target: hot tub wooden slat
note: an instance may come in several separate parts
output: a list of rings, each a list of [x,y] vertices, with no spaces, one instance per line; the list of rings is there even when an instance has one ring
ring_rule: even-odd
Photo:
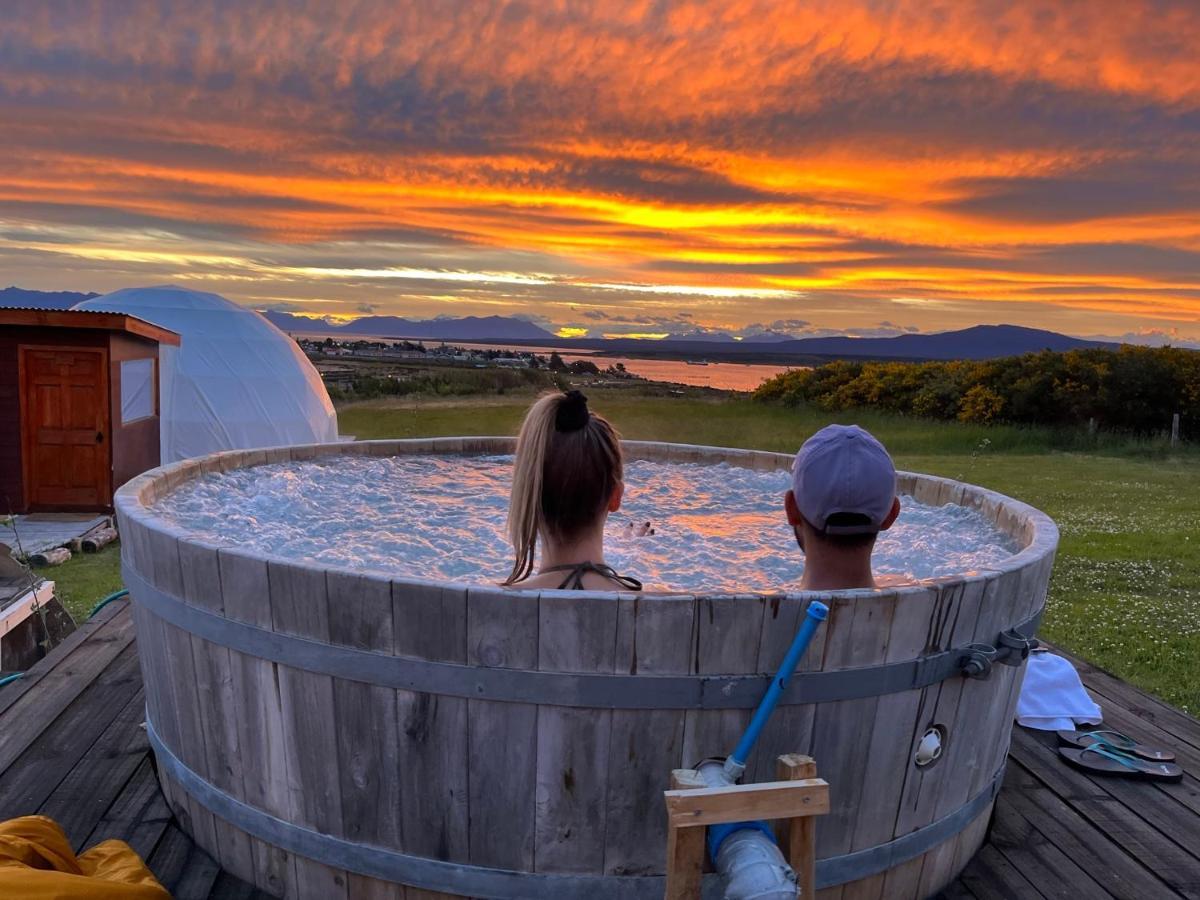
[[[862,804],[874,801],[863,796],[864,775],[873,763],[869,757],[875,717],[881,698],[874,697],[823,704],[816,710],[812,756],[820,761],[819,775],[830,783],[831,813],[822,817],[817,833],[818,856],[838,855],[849,851],[856,818]],[[835,598],[826,621],[825,670],[852,668],[877,663],[886,655],[896,603],[895,592],[887,591]]]
[[[205,738],[205,774],[212,783],[236,796],[242,796],[244,791],[229,651],[193,635],[190,639],[197,694],[201,700],[198,710],[201,729]],[[178,542],[183,589],[182,599],[192,605],[219,613],[223,612],[218,556],[215,548],[192,542]],[[218,822],[215,837],[223,859],[230,859],[230,869],[245,874],[253,873],[253,852],[250,842],[242,832],[228,829]]]
[[[334,709],[333,678],[277,664],[278,687],[281,706],[290,813],[289,820],[325,833],[340,834],[344,831],[340,780],[330,769],[331,761],[338,760],[336,728],[332,727]],[[329,610],[324,571],[303,566],[270,562],[267,569],[273,630],[326,642],[330,641]],[[297,896],[335,900],[346,896],[346,874],[298,855],[292,855],[297,881],[295,887]]]
[[[727,673],[732,674],[754,673],[757,669],[757,650],[761,635],[765,602],[760,597],[741,601],[731,596],[696,597],[695,626],[695,655],[692,671],[699,674]],[[704,758],[727,754],[733,749],[749,721],[752,709],[733,709],[729,710],[689,710],[685,717],[684,744],[684,767],[691,767]]]
[[[536,753],[533,737],[537,731],[538,705],[472,699],[469,703],[469,810],[470,862],[476,865],[532,871],[534,864]],[[538,595],[533,592],[510,592],[497,589],[467,589],[467,663],[476,666],[530,669],[536,668],[538,652]]]
[[[681,767],[685,713],[681,710],[613,710],[608,764],[606,818],[623,825],[606,829],[604,872],[611,875],[655,873],[661,868],[666,837],[666,820],[661,799],[671,771]],[[615,670],[626,674],[654,675],[685,674],[691,671],[694,647],[693,632],[696,603],[690,595],[649,599],[636,596],[623,597],[619,606]]]
[[[170,709],[169,716],[173,733],[178,741],[180,758],[201,772],[207,768],[204,731],[199,711],[199,695],[196,687],[190,635],[150,615],[152,632],[159,638],[162,668],[155,675],[162,680],[163,693],[160,698]],[[167,531],[154,529],[147,532],[146,548],[150,555],[150,568],[156,583],[177,596],[183,595],[183,582],[176,538]],[[207,846],[216,846],[216,824],[211,813],[193,800],[185,792],[172,790],[170,799],[177,814],[187,814],[197,841]]]
[[[534,857],[536,870],[596,874],[603,873],[605,843],[606,793],[612,720],[611,710],[559,707],[541,707],[537,720],[537,748],[535,842]],[[574,592],[546,591],[539,595],[538,670],[549,671],[613,673],[615,666],[618,600],[580,604]]]
[[[468,701],[463,698],[396,690],[400,744],[403,748],[403,763],[396,775],[403,800],[400,812],[406,852],[458,862],[469,862],[468,778]],[[439,662],[466,663],[466,589],[426,585],[395,584],[392,590],[395,653]]]
[[[330,720],[335,723],[343,834],[352,840],[387,846],[404,846],[400,816],[403,801],[398,774],[401,769],[396,690],[343,679],[333,680],[334,710]],[[330,610],[329,632],[332,642],[363,649],[392,653],[394,649],[391,586],[386,580],[347,573],[329,572],[326,579]]]
[[[230,650],[231,683],[235,694],[236,729],[241,755],[245,802],[279,817],[289,815],[282,713],[274,663]],[[219,550],[218,557],[222,600],[226,617],[270,628],[269,583],[265,561],[235,551]],[[254,869],[252,881],[262,889],[278,894],[290,883],[294,868],[289,854],[256,839],[252,843]]]
[[[897,811],[892,814],[892,837],[896,838],[933,821],[938,789],[950,770],[942,760],[929,768],[919,768],[912,762],[926,728],[935,724],[950,728],[947,746],[961,728],[954,723],[953,688],[941,710],[951,721],[937,721],[938,706],[948,682],[941,682],[919,691],[909,691],[904,700],[892,700],[903,708],[907,704],[909,726],[907,748],[896,764],[900,790],[880,802]],[[958,619],[945,618],[938,627],[938,614],[951,599],[946,590],[951,587],[942,584],[923,613],[896,620],[897,625],[908,630],[909,649],[948,646],[946,642],[958,624],[958,636],[963,643],[971,642],[978,626],[978,617],[960,613]],[[923,856],[891,868],[887,874],[867,881],[862,888],[864,895],[874,898],[876,890],[879,897],[915,895],[924,863]]]
[[[896,810],[903,796],[906,780],[920,772],[913,762],[915,747],[924,729],[913,725],[938,695],[938,684],[923,690],[892,694],[878,698],[862,780],[862,799],[848,849],[856,852],[896,838]],[[912,658],[932,647],[944,648],[950,631],[961,609],[962,593],[958,586],[947,585],[929,589],[921,594],[900,599],[892,617],[884,660],[890,662]],[[876,875],[831,891],[827,895],[850,900],[882,900],[886,875]]]
[[[894,835],[898,837],[911,828],[931,823],[956,809],[973,796],[967,789],[969,773],[965,771],[977,749],[972,731],[974,724],[986,710],[970,709],[971,698],[964,695],[968,682],[958,677],[927,688],[922,695],[923,707],[928,706],[928,716],[923,723],[919,722],[910,745],[905,788],[899,802],[902,813],[898,816]],[[980,579],[952,587],[958,598],[958,609],[938,643],[940,647],[965,646],[985,634],[988,625],[981,621],[981,611],[988,588],[988,581]],[[923,874],[934,859],[954,858],[958,838],[951,838],[923,856],[895,867],[884,880],[882,897],[888,897],[889,891],[912,892],[918,890]],[[941,757],[935,765],[922,769],[911,763],[925,728],[921,726],[939,725],[947,729]]]
[[[951,811],[983,789],[1004,758],[1017,694],[1016,676],[1022,669],[996,664],[987,683],[969,679],[962,683],[960,705],[963,714],[956,717],[954,727],[959,745],[966,745],[968,753],[957,757],[939,804],[931,812],[931,821],[939,806]],[[998,576],[986,586],[973,641],[993,644],[999,632],[1011,623],[1023,620],[1029,611],[1030,601],[1020,594],[1020,573],[1007,572]],[[954,871],[955,861],[968,845],[972,856],[982,840],[988,816],[980,816],[954,839],[926,858],[917,881],[918,890],[936,891],[949,880]],[[1006,712],[997,713],[996,705]]]
[[[282,715],[290,813],[302,824],[327,832],[336,832],[342,826],[340,790],[337,780],[329,777],[328,764],[337,758],[335,737],[327,722],[319,721],[333,711],[332,678],[278,664],[277,673]],[[278,631],[329,642],[328,622],[323,573],[313,572],[308,577],[302,569],[272,563],[268,567],[273,620]],[[301,785],[320,783],[317,790],[302,790]]]
[[[923,694],[933,698],[926,725],[942,725],[948,731],[940,759],[932,766],[923,769],[914,765],[913,758],[924,731],[920,726],[915,730],[903,765],[918,800],[905,799],[903,793],[897,800],[897,806],[911,801],[924,812],[920,817],[932,822],[954,811],[966,798],[954,802],[951,798],[958,793],[949,789],[959,758],[970,738],[959,731],[957,724],[962,707],[963,679],[958,677],[927,688]],[[986,586],[984,579],[975,579],[962,583],[942,586],[938,620],[942,623],[935,645],[940,649],[966,645],[973,641],[978,627],[979,613]],[[889,883],[896,890],[901,885],[916,885],[933,859],[954,858],[957,841],[952,839],[941,844],[921,858],[905,864],[886,877],[871,880],[879,889],[878,893],[862,895],[868,898],[886,898]],[[857,900],[858,894],[851,895],[848,886],[845,898]],[[900,828],[893,826],[892,838],[900,836]]]
[[[1033,564],[1016,572],[1017,589],[1008,592],[1008,616],[995,626],[998,632],[1009,622],[1020,620],[1043,608],[1053,560],[1052,548],[1047,548],[1048,552]],[[983,843],[986,835],[987,820],[982,816],[961,832],[957,839],[954,858],[942,857],[935,866],[928,866],[921,884],[937,888],[946,883],[957,874]],[[1014,719],[1024,668],[1001,666],[1001,677],[1007,679],[1008,691],[1002,719],[998,714],[988,723],[993,733],[989,754],[985,755],[984,767],[995,771],[1006,758],[1011,735],[1011,725],[1006,728],[999,726],[1001,722],[1011,723]],[[1010,533],[1024,531],[1021,523],[1015,519],[1009,519],[1008,526]],[[1014,576],[1010,574],[1005,576],[1010,584]]]

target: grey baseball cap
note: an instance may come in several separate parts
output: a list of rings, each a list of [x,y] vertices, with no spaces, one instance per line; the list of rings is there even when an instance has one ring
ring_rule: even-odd
[[[857,426],[830,425],[817,432],[805,442],[798,452],[793,465],[793,489],[799,511],[813,527],[828,534],[852,535],[878,532],[892,508],[896,490],[896,473],[893,461],[883,445],[867,431]],[[830,517],[841,515],[858,521],[829,523]]]

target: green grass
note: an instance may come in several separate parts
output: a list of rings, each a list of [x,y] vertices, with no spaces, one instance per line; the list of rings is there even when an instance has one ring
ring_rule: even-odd
[[[831,413],[809,408],[787,408],[724,395],[690,393],[681,397],[620,390],[588,389],[593,407],[615,422],[625,438],[685,442],[792,452],[809,433],[830,422],[857,423],[877,434],[895,454],[981,453],[1038,454],[1054,451],[1073,450],[1139,458],[1164,458],[1171,455],[1163,442],[1102,433],[1092,436],[1078,430],[946,423],[869,411]],[[534,394],[463,398],[456,401],[433,398],[366,401],[339,409],[340,430],[361,439],[451,435],[514,434]]]
[[[79,553],[58,567],[38,570],[39,575],[56,582],[56,594],[77,622],[82,623],[96,603],[109,594],[122,588],[119,545],[115,543],[94,554]]]
[[[830,421],[856,421],[872,430],[889,446],[901,467],[981,484],[1030,503],[1052,515],[1063,533],[1042,634],[1048,639],[1192,713],[1200,711],[1200,525],[1200,458],[1194,451],[1171,456],[1156,445],[1101,436],[1094,452],[1064,452],[1058,448],[1070,439],[1049,430],[958,425],[867,413],[841,416],[761,405],[747,400],[662,397],[593,391],[593,406],[610,417],[626,437],[792,451],[815,429]],[[515,433],[530,397],[475,398],[442,404],[428,402],[399,407],[385,402],[354,405],[340,410],[341,431],[363,438]],[[73,612],[85,614],[94,602],[119,585],[118,553],[112,547],[98,555],[77,557],[54,572]]]

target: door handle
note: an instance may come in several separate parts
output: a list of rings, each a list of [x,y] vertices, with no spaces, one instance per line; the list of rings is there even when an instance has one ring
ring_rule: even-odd
[[[97,431],[96,436],[96,443],[99,444],[103,442],[103,434],[101,431]]]

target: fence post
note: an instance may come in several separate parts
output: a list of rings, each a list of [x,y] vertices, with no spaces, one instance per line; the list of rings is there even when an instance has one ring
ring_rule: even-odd
[[[1171,447],[1175,447],[1178,445],[1180,437],[1180,413],[1173,414],[1170,443]]]

